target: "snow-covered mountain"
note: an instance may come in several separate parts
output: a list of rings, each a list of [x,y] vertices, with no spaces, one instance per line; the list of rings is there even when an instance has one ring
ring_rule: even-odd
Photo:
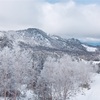
[[[86,50],[79,40],[73,38],[71,39],[64,39],[58,36],[51,36],[46,34],[46,33],[39,29],[33,28],[29,28],[29,29],[14,31],[1,31],[0,34],[0,47],[3,48],[4,46],[8,46],[8,47],[12,48],[16,45],[19,46],[19,45],[23,47],[25,46],[30,47],[39,47],[40,50],[40,48],[43,49],[48,50],[47,48],[65,52],[72,52],[76,53],[75,52],[79,53],[83,52],[87,52]]]
[[[19,48],[17,47],[24,49],[29,49],[29,48],[33,50],[35,52],[39,51],[42,52],[40,51],[47,52],[61,52],[69,54],[69,55],[80,56],[81,58],[90,60],[91,59],[93,60],[99,57],[96,56],[100,55],[100,51],[99,47],[88,46],[88,45],[82,43],[77,39],[73,38],[69,39],[65,39],[59,36],[51,35],[49,35],[43,31],[39,29],[33,28],[28,28],[28,29],[13,31],[0,31],[0,50],[1,50],[5,47],[7,46],[8,47],[12,49],[17,48],[15,47]]]

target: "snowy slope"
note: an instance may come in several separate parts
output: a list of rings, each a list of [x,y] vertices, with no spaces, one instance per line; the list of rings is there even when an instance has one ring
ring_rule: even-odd
[[[91,85],[91,89],[89,90],[84,90],[84,95],[80,94],[77,94],[77,96],[70,99],[73,100],[100,100],[100,74],[98,74],[94,76],[93,79],[93,83]]]
[[[98,49],[97,48],[88,46],[83,44],[82,43],[83,48],[84,46],[88,52],[94,52]]]

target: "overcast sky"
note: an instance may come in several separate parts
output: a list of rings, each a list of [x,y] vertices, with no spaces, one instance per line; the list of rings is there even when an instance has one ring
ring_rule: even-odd
[[[0,0],[0,30],[12,30],[23,29],[31,27],[31,28],[33,27],[42,29],[44,31],[49,34],[54,34],[59,35],[63,37],[72,37],[79,38],[85,41],[96,41],[100,42],[100,0]]]

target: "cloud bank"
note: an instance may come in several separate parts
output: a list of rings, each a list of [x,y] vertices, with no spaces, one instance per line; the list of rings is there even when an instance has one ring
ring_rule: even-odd
[[[39,28],[43,30],[49,34],[54,34],[59,35],[63,37],[73,37],[85,39],[86,38],[92,40],[94,39],[98,41],[100,36],[100,5],[98,4],[80,4],[75,2],[75,0],[63,0],[63,2],[59,1],[61,2],[52,3],[48,2],[45,0],[0,0],[0,30],[10,30],[14,29],[14,30],[18,29],[22,29],[30,27],[34,27]]]

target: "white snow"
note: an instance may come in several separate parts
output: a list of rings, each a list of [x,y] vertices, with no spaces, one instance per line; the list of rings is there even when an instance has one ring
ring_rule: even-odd
[[[4,100],[4,98],[2,97],[0,97],[0,100]]]
[[[93,47],[82,44],[82,46],[84,46],[85,47],[87,51],[92,52],[94,52],[98,49],[95,47]]]
[[[84,94],[83,95],[80,93],[78,94],[74,97],[69,100],[100,100],[100,74],[96,74],[93,78],[94,81],[93,82],[91,85],[91,89],[89,90],[84,90]]]
[[[95,65],[100,63],[100,61],[94,61],[91,63],[95,64]]]
[[[23,85],[22,85],[20,89],[19,89],[24,97],[20,97],[22,98],[19,100],[34,100],[35,96],[34,97],[34,92],[32,90],[28,90],[26,87],[28,86],[25,84]]]

